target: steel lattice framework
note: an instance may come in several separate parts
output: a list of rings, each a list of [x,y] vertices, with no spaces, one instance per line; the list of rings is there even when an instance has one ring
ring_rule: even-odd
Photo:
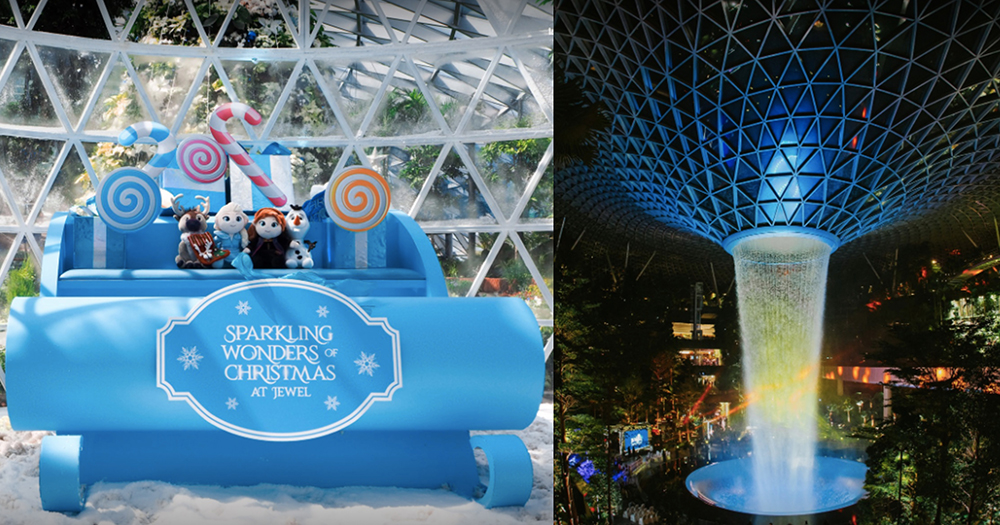
[[[879,2],[735,1],[613,3],[601,0],[566,0],[557,5],[556,48],[568,77],[583,78],[589,94],[602,100],[616,115],[599,160],[591,167],[580,166],[557,173],[556,188],[568,215],[646,240],[664,239],[663,225],[719,242],[734,233],[760,227],[790,225],[818,228],[834,234],[844,243],[888,225],[936,215],[972,214],[991,219],[1000,151],[1000,5],[961,1],[933,2],[900,0]]]

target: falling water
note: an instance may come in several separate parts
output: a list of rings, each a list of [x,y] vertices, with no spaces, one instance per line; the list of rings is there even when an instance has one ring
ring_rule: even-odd
[[[743,353],[744,381],[748,396],[748,424],[752,429],[752,476],[757,500],[753,506],[763,512],[813,507],[817,420],[817,386],[826,280],[831,247],[817,236],[791,233],[778,235],[754,235],[739,241],[731,249],[735,262]]]

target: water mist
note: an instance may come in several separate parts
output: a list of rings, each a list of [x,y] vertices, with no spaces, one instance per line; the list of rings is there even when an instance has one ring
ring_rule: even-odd
[[[857,502],[864,494],[865,465],[859,462],[816,456],[819,365],[829,254],[840,244],[832,234],[794,226],[746,231],[726,239],[724,246],[733,255],[735,263],[748,425],[751,431],[752,451],[750,457],[724,461],[700,468],[688,476],[686,484],[690,492],[707,503],[727,509],[762,516],[806,516],[842,508]]]
[[[743,358],[744,386],[748,402],[748,424],[752,429],[752,465],[755,505],[761,511],[778,511],[788,508],[813,508],[816,447],[818,374],[828,263],[832,247],[818,237],[802,234],[749,236],[735,243],[731,249],[735,262]]]

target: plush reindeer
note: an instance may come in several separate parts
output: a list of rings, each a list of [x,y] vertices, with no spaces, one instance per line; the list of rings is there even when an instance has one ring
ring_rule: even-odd
[[[202,205],[187,209],[180,205],[179,200],[184,194],[176,194],[171,201],[174,216],[178,221],[178,228],[182,232],[177,256],[175,260],[179,268],[199,268],[212,267],[214,263],[222,260],[229,254],[229,250],[220,250],[216,249],[212,235],[207,232],[210,206],[208,197],[196,196],[198,200],[202,201]]]

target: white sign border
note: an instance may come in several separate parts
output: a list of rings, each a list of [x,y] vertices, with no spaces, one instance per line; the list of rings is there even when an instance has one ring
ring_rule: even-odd
[[[391,401],[395,391],[403,386],[401,371],[401,359],[399,332],[390,326],[387,317],[372,318],[354,301],[340,292],[306,281],[283,279],[263,279],[232,285],[221,289],[207,296],[183,318],[170,318],[165,326],[157,331],[157,386],[165,391],[171,401],[185,401],[204,419],[213,425],[227,432],[251,439],[279,442],[299,441],[321,437],[342,430],[355,422],[377,401]],[[383,393],[372,392],[352,413],[329,425],[311,430],[285,433],[279,432],[266,432],[244,428],[223,420],[204,407],[190,392],[178,392],[165,380],[165,338],[176,326],[189,325],[199,313],[212,303],[235,293],[262,287],[280,287],[304,289],[326,295],[342,303],[354,312],[369,326],[379,326],[391,337],[393,349],[393,366],[394,380]]]

